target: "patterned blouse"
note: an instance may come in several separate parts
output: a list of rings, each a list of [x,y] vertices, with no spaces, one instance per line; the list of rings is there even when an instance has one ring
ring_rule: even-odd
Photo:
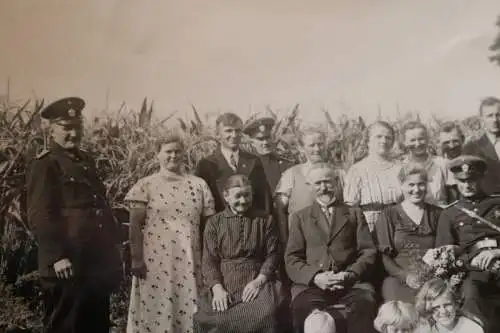
[[[401,201],[403,197],[401,186],[398,176],[402,166],[398,163],[390,161],[382,161],[371,156],[369,156],[350,167],[345,180],[344,197],[345,202],[350,205],[359,205],[363,211],[369,227],[370,231],[372,231],[379,215],[382,209],[387,205],[394,204]]]

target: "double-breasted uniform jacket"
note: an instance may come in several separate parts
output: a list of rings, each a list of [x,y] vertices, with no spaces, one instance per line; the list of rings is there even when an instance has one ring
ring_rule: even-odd
[[[263,166],[270,189],[273,194],[281,178],[282,173],[292,166],[294,165],[294,163],[277,155],[276,153],[272,152],[272,153],[265,155],[260,156],[261,161]]]
[[[500,193],[500,158],[496,152],[495,148],[485,133],[477,138],[471,139],[464,143],[463,150],[463,154],[475,155],[483,158],[487,164],[487,168],[482,181],[482,188],[487,194],[496,193]]]
[[[105,198],[106,190],[96,171],[94,161],[88,154],[80,150],[70,153],[54,142],[49,150],[39,155],[28,164],[27,177],[27,209],[28,221],[34,228],[38,243],[38,264],[40,276],[48,278],[56,276],[52,264],[66,257],[71,261],[75,278],[87,279],[102,284],[103,289],[108,283],[110,288],[115,287],[122,273],[122,266],[119,249],[119,231],[110,207]]]
[[[500,233],[484,223],[471,217],[458,208],[463,207],[471,211],[493,223],[500,226],[500,195],[483,195],[478,196],[473,200],[461,199],[453,203],[443,210],[440,216],[437,228],[436,239],[436,246],[451,245],[458,245],[462,254],[462,258],[467,261],[472,259],[480,251],[477,247],[478,242],[486,239],[490,239],[498,242],[496,247],[500,247]],[[491,244],[491,242],[486,242],[485,245]]]
[[[292,291],[292,298],[296,297],[300,292],[314,285],[314,276],[318,273],[325,271],[350,271],[356,274],[358,278],[357,285],[371,288],[366,282],[374,267],[377,255],[377,251],[370,234],[362,211],[358,208],[351,207],[341,203],[335,204],[333,214],[329,223],[319,204],[315,203],[293,214],[290,221],[290,233],[285,255],[286,271],[293,282]]]
[[[222,192],[225,183],[230,176],[234,174],[242,174],[248,177],[252,185],[253,193],[253,204],[255,208],[264,212],[270,214],[272,210],[272,200],[271,193],[262,164],[258,156],[249,153],[242,150],[239,151],[239,157],[237,170],[235,171],[231,168],[218,147],[213,154],[201,160],[196,167],[195,174],[206,181],[214,197],[216,212],[224,211],[225,204]]]

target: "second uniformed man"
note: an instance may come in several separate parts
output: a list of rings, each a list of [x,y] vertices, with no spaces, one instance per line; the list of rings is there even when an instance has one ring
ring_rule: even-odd
[[[44,333],[77,333],[81,332],[108,333],[110,325],[109,316],[109,295],[118,284],[122,274],[122,265],[118,248],[117,227],[110,207],[105,199],[106,191],[103,183],[99,180],[93,159],[79,148],[82,137],[83,129],[81,113],[86,103],[80,98],[72,97],[59,100],[46,107],[41,114],[42,118],[49,120],[52,140],[50,149],[39,154],[28,166],[27,175],[27,211],[29,223],[33,226],[38,243],[38,268],[44,293]]]
[[[436,238],[436,246],[451,245],[459,245],[461,255],[470,271],[463,284],[464,311],[482,323],[485,328],[485,332],[498,332],[493,319],[495,317],[493,304],[486,301],[487,295],[496,295],[496,298],[500,297],[500,277],[489,270],[494,261],[500,258],[500,232],[488,224],[473,217],[474,213],[500,227],[500,196],[487,195],[481,187],[481,181],[486,171],[487,165],[482,158],[465,154],[452,160],[447,165],[456,178],[457,188],[460,194],[460,199],[449,205],[443,212],[438,223]]]

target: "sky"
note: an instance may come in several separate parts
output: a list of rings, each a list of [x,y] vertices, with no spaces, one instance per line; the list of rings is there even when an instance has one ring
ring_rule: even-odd
[[[145,96],[153,100],[157,116],[163,117],[175,112],[189,114],[192,103],[203,113],[233,111],[245,117],[250,113],[263,111],[268,106],[283,113],[299,103],[303,120],[323,120],[321,110],[327,109],[334,118],[343,113],[374,119],[379,111],[386,117],[396,117],[398,112],[419,111],[424,117],[432,115],[451,119],[474,114],[483,95],[500,95],[500,69],[488,61],[488,48],[497,33],[495,22],[500,12],[500,0],[429,0],[413,1],[391,0],[263,0],[244,1],[224,0],[88,0],[84,1],[72,0],[0,0],[0,94],[10,93],[11,97],[24,99],[36,96],[50,101],[60,97],[78,95],[87,100],[87,113],[96,114],[106,108],[116,110],[124,101],[129,108],[138,108]]]

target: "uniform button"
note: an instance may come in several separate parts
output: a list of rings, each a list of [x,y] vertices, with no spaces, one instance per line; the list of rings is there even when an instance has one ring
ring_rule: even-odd
[[[98,216],[102,216],[103,214],[103,210],[101,209],[96,209],[95,213],[97,217]]]
[[[103,225],[102,227],[102,224],[99,224],[98,227],[100,229],[102,229]]]
[[[95,200],[97,197],[97,195],[94,194],[93,197]]]
[[[75,178],[71,177],[70,180],[71,181],[75,181]]]
[[[477,213],[478,212],[478,208],[474,208],[473,211]]]

